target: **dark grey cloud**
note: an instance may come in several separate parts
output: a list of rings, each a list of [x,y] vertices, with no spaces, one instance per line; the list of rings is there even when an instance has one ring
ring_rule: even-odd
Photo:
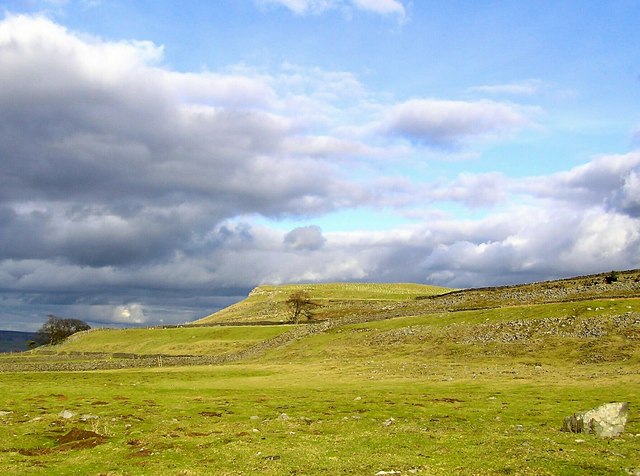
[[[298,227],[290,231],[284,237],[284,244],[296,250],[318,250],[323,246],[326,240],[322,234],[321,228],[311,224],[310,226]]]

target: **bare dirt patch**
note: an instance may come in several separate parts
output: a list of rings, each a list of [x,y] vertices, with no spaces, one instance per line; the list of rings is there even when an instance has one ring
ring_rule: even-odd
[[[56,437],[55,440],[58,446],[41,448],[23,448],[10,450],[15,451],[21,455],[30,457],[47,455],[56,452],[64,452],[74,450],[93,448],[108,441],[106,437],[92,431],[85,430],[73,427],[70,431],[63,435]]]
[[[441,403],[439,402],[446,403],[461,403],[464,401],[456,398],[449,398],[445,397],[443,398],[432,399],[431,401],[435,403]]]
[[[57,438],[56,440],[59,445],[57,450],[64,451],[75,449],[81,449],[92,448],[104,443],[108,440],[106,437],[92,431],[76,428],[72,428],[69,432]]]

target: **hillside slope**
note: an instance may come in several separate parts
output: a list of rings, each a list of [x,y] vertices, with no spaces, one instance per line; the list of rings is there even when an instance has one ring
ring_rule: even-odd
[[[69,369],[117,368],[157,365],[157,359],[162,355],[165,365],[188,365],[217,364],[250,359],[317,360],[355,356],[359,362],[368,355],[382,352],[386,360],[393,360],[399,351],[402,359],[421,355],[475,359],[479,348],[499,356],[508,350],[495,350],[496,346],[515,351],[514,343],[523,345],[530,358],[542,359],[542,349],[563,354],[569,347],[575,355],[574,362],[597,359],[599,354],[606,361],[637,359],[640,334],[640,270],[618,273],[617,281],[608,282],[606,274],[524,285],[454,291],[436,295],[446,289],[414,285],[319,285],[305,287],[322,306],[313,322],[299,325],[265,325],[266,319],[287,319],[286,296],[303,286],[264,286],[255,289],[247,299],[191,326],[125,330],[99,329],[73,336],[60,346],[40,348],[8,367],[9,359],[0,359],[0,368],[27,368],[33,363],[37,369],[59,366],[50,356],[73,362]],[[372,340],[362,340],[357,336],[366,331]],[[383,330],[392,328],[393,332],[372,338]],[[345,341],[341,340],[345,334],[353,337]],[[408,339],[409,344],[395,345]],[[294,349],[307,349],[298,354]]]
[[[339,318],[355,314],[374,314],[385,311],[401,302],[412,301],[419,297],[438,295],[454,291],[450,288],[408,283],[378,284],[374,283],[330,283],[328,284],[304,284],[275,286],[265,285],[255,288],[246,299],[192,323],[194,325],[204,325],[222,323],[261,322],[285,322],[289,320],[290,312],[285,303],[286,299],[295,291],[306,291],[313,301],[321,305],[314,311],[315,319],[319,320]]]
[[[260,322],[286,322],[290,316],[285,302],[288,296],[296,290],[306,290],[313,300],[322,305],[315,311],[315,320],[333,319],[349,317],[364,320],[404,316],[435,312],[496,308],[508,306],[578,301],[601,298],[618,298],[640,296],[640,270],[629,270],[615,273],[608,273],[518,285],[457,290],[442,287],[413,284],[367,284],[345,283],[305,285],[261,286],[255,288],[245,300],[192,323],[196,325],[221,323]]]

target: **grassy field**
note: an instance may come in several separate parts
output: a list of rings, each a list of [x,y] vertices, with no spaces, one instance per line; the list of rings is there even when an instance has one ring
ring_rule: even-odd
[[[198,367],[156,370],[82,373],[2,374],[0,381],[11,393],[3,392],[0,464],[10,474],[171,474],[175,475],[240,474],[335,474],[374,475],[381,471],[397,471],[403,474],[627,474],[640,462],[640,420],[632,418],[623,437],[610,441],[559,432],[563,416],[611,400],[638,402],[638,375],[621,374],[611,365],[584,366],[572,373],[549,367],[543,372],[524,365],[502,366],[487,362],[470,365],[435,363],[420,376],[407,364],[364,366],[351,362],[344,366],[321,364],[246,364],[207,368]],[[75,428],[103,436],[65,443],[65,438]],[[491,370],[475,378],[473,372],[485,366]],[[76,414],[67,419],[58,416],[66,410]]]
[[[182,355],[219,355],[239,351],[259,342],[272,338],[288,330],[287,326],[253,326],[249,327],[227,326],[223,327],[186,327],[147,329],[101,329],[93,330],[81,336],[72,336],[69,340],[59,347],[59,351],[74,352],[91,352]]]
[[[280,342],[234,364],[79,372],[0,372],[0,466],[4,474],[47,475],[324,475],[328,474],[515,475],[628,475],[640,472],[640,297],[608,298],[569,302],[541,303],[454,312],[432,312],[364,322],[330,321],[333,325],[204,327],[126,331],[92,331],[59,347],[62,352],[93,350],[132,352],[210,353],[236,351],[270,338]],[[561,432],[562,417],[612,401],[631,401],[631,414],[624,434],[614,440]],[[403,314],[413,297],[397,303]]]

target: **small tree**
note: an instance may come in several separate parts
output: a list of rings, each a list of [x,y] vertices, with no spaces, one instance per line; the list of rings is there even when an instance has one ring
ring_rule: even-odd
[[[28,340],[26,343],[26,347],[30,350],[32,350],[36,348],[39,344],[37,341],[33,340]]]
[[[290,309],[291,310],[290,321],[297,324],[302,316],[309,320],[313,320],[313,309],[320,306],[319,304],[311,300],[311,298],[308,292],[303,290],[299,290],[291,293],[285,302]]]
[[[619,275],[616,271],[612,271],[606,276],[605,277],[605,281],[607,284],[611,284],[618,281]]]
[[[90,326],[82,320],[65,318],[60,318],[50,314],[46,323],[42,325],[38,332],[38,341],[44,344],[49,344],[54,345],[59,343],[71,335],[80,331],[89,330]]]

